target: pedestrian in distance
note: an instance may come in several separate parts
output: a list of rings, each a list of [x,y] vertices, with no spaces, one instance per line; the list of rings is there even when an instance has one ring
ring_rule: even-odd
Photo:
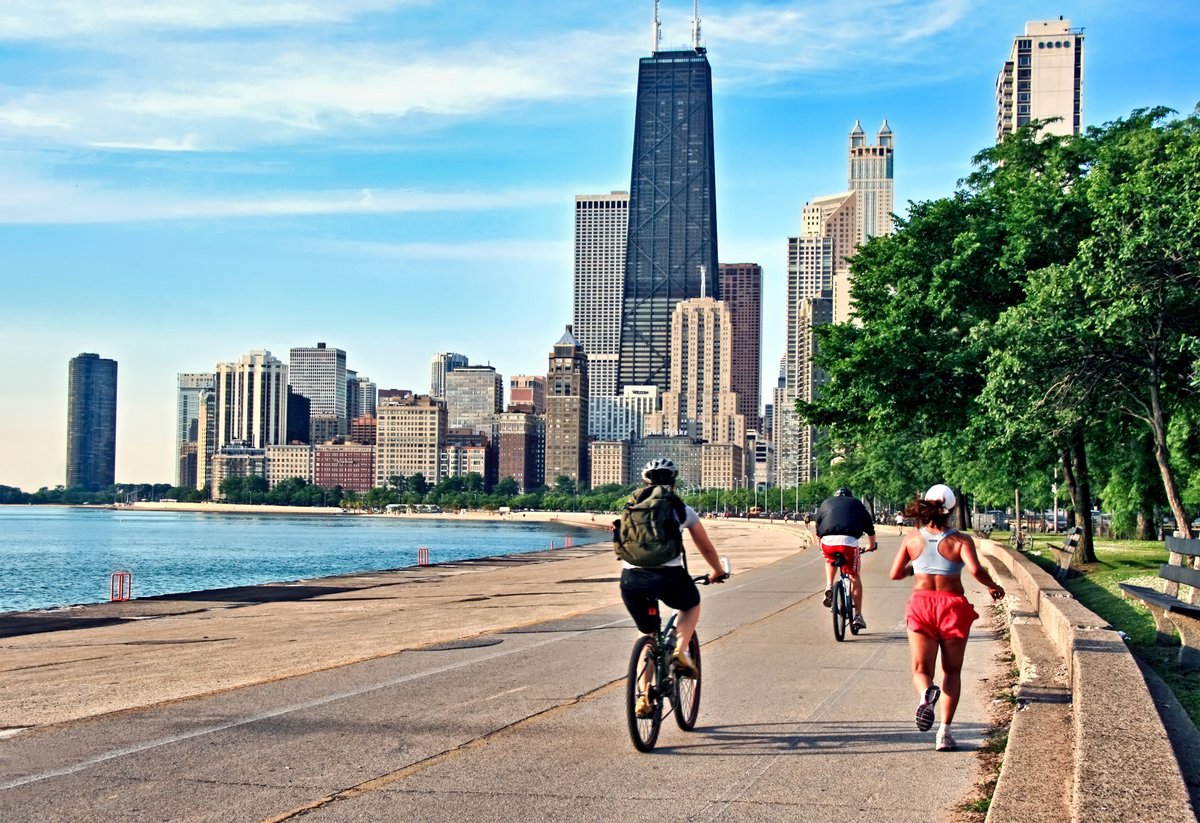
[[[875,551],[876,539],[874,525],[871,515],[862,502],[854,497],[848,486],[837,489],[834,496],[826,499],[818,508],[815,519],[815,529],[823,553],[826,559],[826,583],[823,604],[827,609],[831,606],[833,581],[835,573],[834,556],[837,552],[843,555],[845,564],[844,569],[851,579],[851,591],[855,609],[854,628],[858,630],[866,629],[866,622],[863,616],[863,589],[860,575],[861,557],[859,547],[860,540],[866,535],[868,545],[865,551]]]
[[[681,673],[696,676],[698,672],[688,653],[688,647],[700,617],[700,594],[685,564],[682,530],[687,530],[700,554],[710,567],[709,582],[718,582],[728,576],[720,558],[695,510],[680,499],[675,492],[678,470],[671,459],[657,458],[648,462],[643,470],[644,487],[634,493],[613,525],[613,545],[623,567],[620,585],[622,600],[640,632],[650,634],[657,632],[660,624],[658,601],[678,612],[674,664]],[[639,716],[650,711],[649,701],[638,707]]]
[[[927,731],[933,726],[935,706],[941,697],[941,723],[934,742],[936,751],[953,751],[957,746],[950,729],[961,693],[961,671],[971,624],[980,617],[966,597],[960,573],[965,567],[987,590],[994,601],[1002,599],[1005,593],[979,561],[972,538],[949,527],[949,520],[957,502],[953,489],[943,484],[936,484],[913,500],[904,511],[919,526],[902,541],[890,572],[893,581],[913,576],[913,592],[906,610],[906,620],[912,660],[913,684],[919,698],[914,720],[919,731]],[[942,679],[940,689],[933,681],[940,652]]]

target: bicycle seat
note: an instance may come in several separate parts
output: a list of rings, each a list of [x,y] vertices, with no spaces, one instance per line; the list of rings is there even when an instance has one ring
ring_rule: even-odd
[[[832,556],[832,564],[836,567],[842,567],[845,563],[845,555],[841,551],[837,552],[834,552]]]

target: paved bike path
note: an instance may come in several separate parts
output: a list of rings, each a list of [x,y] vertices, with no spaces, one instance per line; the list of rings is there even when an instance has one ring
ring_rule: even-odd
[[[970,786],[974,764],[970,752],[934,754],[931,734],[920,735],[912,726],[907,647],[899,624],[907,587],[884,582],[888,551],[867,560],[869,633],[836,645],[820,597],[820,558],[812,551],[736,576],[729,584],[704,590],[705,685],[698,729],[685,735],[667,718],[656,754],[635,753],[624,730],[622,677],[634,632],[620,607],[609,606],[576,616],[481,638],[466,648],[409,652],[304,676],[0,741],[0,818],[33,820],[138,819],[206,820],[265,819],[306,811],[317,820],[506,820],[544,813],[576,820],[644,816],[647,800],[662,799],[654,814],[663,819],[832,819],[851,807],[881,820],[931,820],[958,801]],[[961,742],[976,742],[983,709],[976,698],[960,707]],[[967,697],[990,652],[987,643],[974,643],[967,660]]]

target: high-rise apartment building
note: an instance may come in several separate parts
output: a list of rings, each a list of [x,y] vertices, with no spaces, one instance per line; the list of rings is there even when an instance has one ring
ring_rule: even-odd
[[[215,445],[218,450],[237,444],[259,449],[272,445],[285,445],[287,432],[288,366],[265,350],[257,350],[244,355],[236,362],[218,363],[215,370],[216,416]]]
[[[541,415],[524,412],[509,411],[496,415],[495,422],[496,439],[498,444],[498,480],[513,477],[522,493],[540,487],[545,482],[545,419]]]
[[[692,49],[660,52],[656,3],[653,54],[640,60],[637,88],[627,242],[618,379],[619,385],[655,385],[665,392],[670,382],[670,321],[677,302],[705,294],[719,298],[717,228],[711,70],[705,50],[700,44],[698,15],[694,20]]]
[[[67,488],[102,489],[115,484],[116,413],[117,409],[117,362],[94,353],[82,353],[69,360],[66,483]]]
[[[318,342],[315,347],[299,347],[290,349],[288,378],[295,392],[310,399],[310,418],[336,418],[338,429],[337,434],[344,434],[348,431],[346,354],[343,350],[327,347],[324,342]]]
[[[456,353],[449,352],[434,354],[431,359],[430,376],[430,396],[436,399],[444,399],[445,391],[446,375],[455,369],[469,365],[467,356]]]
[[[347,370],[347,416],[351,421],[356,418],[366,416],[374,416],[377,403],[377,385],[368,378],[359,376],[351,370]]]
[[[1073,29],[1070,21],[1061,17],[1057,20],[1026,22],[1024,35],[1015,37],[1008,60],[1003,65],[996,80],[996,140],[1000,143],[1006,134],[1012,133],[1032,120],[1060,119],[1046,126],[1046,132],[1059,135],[1080,135],[1083,127],[1083,94],[1084,38],[1082,29]]]
[[[216,376],[211,372],[204,373],[178,373],[177,381],[176,454],[175,485],[193,487],[197,486],[199,419],[202,392],[213,390]]]
[[[801,236],[789,239],[788,268],[788,310],[791,316],[797,308],[799,299],[806,297],[828,296],[833,300],[835,322],[849,320],[850,306],[849,301],[850,259],[856,247],[857,227],[857,197],[854,191],[843,193],[815,198],[802,209]]]
[[[590,481],[588,458],[588,363],[583,347],[573,336],[571,327],[567,326],[566,332],[554,346],[549,356],[547,390],[545,478],[548,485],[553,485],[561,475],[572,479],[579,489],[587,488]]]
[[[667,434],[683,434],[714,443],[732,443],[745,447],[745,418],[737,412],[737,398],[730,389],[732,366],[732,321],[728,307],[724,302],[703,297],[684,301],[677,304],[672,320],[671,386],[663,396],[662,405],[663,425]]]
[[[490,435],[493,416],[503,410],[503,377],[491,366],[461,366],[448,373],[445,380],[445,402],[447,414],[447,427],[453,429],[465,429]]]
[[[833,322],[833,301],[827,297],[802,297],[794,308],[789,303],[789,323],[787,331],[788,357],[786,383],[782,391],[782,401],[776,412],[775,442],[776,448],[776,484],[782,487],[791,487],[810,482],[819,474],[815,460],[815,447],[819,434],[815,427],[803,423],[795,410],[796,399],[811,403],[819,397],[820,387],[826,380],[824,373],[814,365],[814,357],[817,348],[816,327]]]
[[[575,202],[574,286],[573,332],[588,356],[589,389],[591,397],[612,397],[618,394],[618,372],[624,291],[626,250],[629,220],[629,195],[625,192],[614,192],[607,195],[576,195]]]
[[[657,386],[623,386],[620,396],[612,397],[593,397],[589,399],[589,437],[602,441],[636,440],[646,435],[646,418],[657,415],[660,421],[653,433],[661,433],[661,414],[657,414],[660,406],[661,395]],[[599,408],[593,409],[593,404]]]
[[[447,436],[446,409],[443,401],[427,396],[416,395],[384,402],[377,407],[376,460],[376,486],[386,486],[392,476],[410,477],[419,473],[432,485],[440,481],[440,460]]]
[[[873,144],[868,144],[860,122],[856,120],[849,135],[848,190],[855,192],[857,213],[855,245],[861,245],[872,237],[892,235],[893,231],[894,195],[894,135],[885,118]]]
[[[732,366],[730,389],[737,397],[737,412],[743,415],[746,426],[751,429],[759,428],[761,375],[762,267],[754,263],[721,264],[719,270],[719,284],[721,299],[729,309],[732,327]]]
[[[545,413],[545,403],[547,378],[541,375],[517,375],[510,378],[510,388],[509,401],[510,407],[530,413],[541,415]]]
[[[369,445],[359,444],[327,444],[313,447],[314,453],[313,463],[314,483],[324,489],[341,489],[352,492],[365,492],[370,490],[375,482],[375,448]],[[329,505],[336,505],[337,501],[331,498],[326,501]]]

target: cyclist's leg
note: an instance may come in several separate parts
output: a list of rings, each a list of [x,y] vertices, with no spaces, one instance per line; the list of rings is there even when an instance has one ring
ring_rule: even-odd
[[[848,547],[847,555],[848,559],[846,570],[851,579],[851,593],[856,614],[861,616],[863,612],[863,589],[860,572],[861,564],[861,553],[858,547]]]
[[[686,650],[698,623],[700,615],[700,595],[695,583],[691,579],[686,569],[680,566],[667,568],[661,571],[662,586],[658,596],[664,604],[677,611],[676,628],[677,648]]]

